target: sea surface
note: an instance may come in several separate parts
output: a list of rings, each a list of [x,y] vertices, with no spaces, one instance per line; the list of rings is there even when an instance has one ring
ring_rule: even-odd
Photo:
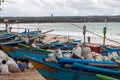
[[[31,29],[29,30],[38,30],[38,28],[42,31],[50,30],[54,30],[54,31],[47,34],[51,34],[56,35],[61,35],[65,36],[74,37],[76,39],[81,39],[83,36],[83,29],[82,29],[84,25],[86,25],[86,29],[91,32],[92,32],[101,36],[103,36],[103,28],[106,27],[107,27],[107,30],[106,37],[110,39],[120,41],[120,23],[115,22],[105,23],[90,23],[86,22],[88,23],[25,23],[15,24],[11,24],[8,26],[13,27],[14,27],[12,30],[17,32],[21,32],[25,30],[20,28],[29,28]],[[93,38],[99,38],[97,39],[101,38],[97,36],[88,32],[86,32],[86,39],[89,36]],[[3,26],[4,28],[4,24],[0,24],[1,29]],[[17,29],[15,30],[14,28],[18,28],[20,29]]]

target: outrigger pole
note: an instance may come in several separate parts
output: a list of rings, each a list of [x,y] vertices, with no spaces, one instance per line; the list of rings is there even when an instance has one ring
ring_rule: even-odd
[[[86,29],[86,25],[83,26],[83,30],[84,40],[84,46],[85,44],[85,39]]]
[[[6,18],[4,18],[5,27],[6,29],[5,30],[7,34],[8,32],[8,19]]]
[[[103,29],[103,36],[104,34],[103,41],[103,46],[105,46],[105,42],[107,29],[106,25],[107,23],[107,19],[105,19],[105,27]]]

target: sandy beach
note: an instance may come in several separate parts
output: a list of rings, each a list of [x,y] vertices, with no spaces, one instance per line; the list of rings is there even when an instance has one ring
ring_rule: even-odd
[[[0,80],[46,80],[40,75],[42,74],[40,74],[35,70],[37,69],[31,70],[33,71],[26,69],[25,68],[25,72],[12,73],[11,75],[0,75]]]
[[[73,36],[72,38],[72,36],[68,38],[68,36],[62,35],[54,35],[48,34],[45,39],[44,42],[50,42],[58,40],[63,42],[66,41],[80,40],[81,40],[81,43],[83,43],[84,39],[83,41],[83,36],[79,37],[75,37]],[[106,45],[117,48],[120,48],[120,44],[116,43],[117,42],[120,42],[120,40],[118,39],[111,41],[106,39],[105,44]],[[91,37],[90,44],[99,45],[103,45],[103,38],[99,38]],[[88,42],[87,37],[85,41],[87,44]],[[117,41],[115,42],[112,41]]]

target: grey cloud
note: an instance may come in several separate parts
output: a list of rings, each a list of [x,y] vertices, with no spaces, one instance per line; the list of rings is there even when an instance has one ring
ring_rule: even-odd
[[[6,1],[3,7],[4,7],[4,10],[2,15],[7,16],[50,16],[51,12],[52,13],[56,16],[77,16],[94,15],[119,15],[120,7],[119,2],[120,4],[120,0],[18,0],[20,1],[16,0],[6,0]]]

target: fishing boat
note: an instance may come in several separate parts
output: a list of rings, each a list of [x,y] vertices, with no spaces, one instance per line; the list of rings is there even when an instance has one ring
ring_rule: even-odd
[[[44,78],[45,76],[46,80],[91,80],[89,79],[94,80],[99,80],[96,76],[96,75],[98,72],[87,70],[81,70],[78,64],[79,63],[74,63],[72,66],[72,67],[67,68],[62,66],[62,64],[55,63],[45,62],[36,58],[31,58],[33,57],[26,56],[27,60],[28,58],[31,63],[32,63],[39,73],[43,75]],[[99,73],[109,76],[115,77],[116,79],[120,79],[120,76],[118,76],[120,73],[120,72],[119,70],[117,74],[117,71],[116,74],[115,74],[111,72],[112,73],[103,72],[105,73],[99,72]],[[85,66],[87,66],[86,64]],[[103,67],[102,69],[104,69]],[[109,72],[109,70],[107,71]]]
[[[13,56],[12,54],[11,56],[15,58],[23,58],[24,55],[26,58],[26,55],[29,60],[30,58],[30,60],[37,69],[39,73],[40,73],[48,80],[69,80],[67,79],[72,80],[82,80],[80,79],[85,80],[89,80],[89,78],[93,79],[94,80],[98,80],[100,79],[96,78],[96,74],[99,73],[109,76],[115,77],[115,78],[119,79],[120,77],[118,76],[116,76],[120,74],[120,72],[118,71],[117,71],[101,68],[97,68],[96,70],[96,67],[91,66],[89,67],[88,65],[81,64],[77,62],[75,62],[71,65],[74,67],[70,68],[63,67],[63,64],[54,63],[44,62],[43,59],[47,57],[46,56],[49,54],[47,53],[48,54],[44,53],[41,53],[34,50],[32,49],[31,51],[29,48],[29,51],[27,47],[27,49],[17,49],[9,48],[9,49],[5,47],[3,48],[7,49],[5,50],[9,52],[9,54],[14,52]],[[115,64],[115,62],[106,61],[105,63],[108,64],[108,63],[111,64]],[[102,62],[97,61],[99,62],[95,61],[97,62],[92,62],[94,63],[98,63],[98,62],[100,63]],[[69,77],[64,77],[66,76],[71,76]],[[88,62],[90,61],[86,61],[84,62]],[[4,44],[3,46],[5,46]],[[82,67],[80,66],[82,65]]]
[[[18,34],[17,37],[16,37],[8,42],[4,42],[0,43],[0,44],[5,45],[13,46],[14,47],[19,43],[27,44],[26,43],[29,45],[31,45],[32,42],[37,39],[44,38],[45,37],[44,34],[45,34],[52,31],[52,30],[47,31],[42,33],[41,32],[40,30],[36,31],[29,31],[29,30],[28,28],[28,32],[26,28],[25,31],[21,33]],[[23,29],[24,29],[24,28],[23,27]]]
[[[32,57],[41,58],[39,59],[44,58],[50,53],[52,52],[50,51],[49,51],[41,49],[36,49],[32,47],[28,46],[24,44],[19,43],[16,47],[14,47],[6,45],[0,45],[0,48],[10,56],[13,58],[17,59],[18,58],[24,58],[25,55],[27,55]]]
[[[22,34],[20,35],[22,36],[18,36],[16,40],[15,38],[11,40],[8,42],[1,42],[0,44],[3,45],[15,46],[19,43],[24,43],[24,44],[28,43],[32,43],[34,40],[40,36],[42,35],[37,33],[39,32],[35,32],[33,31],[28,33]],[[28,37],[29,38],[26,37],[27,35]]]
[[[115,48],[105,47],[105,49],[102,53],[104,54],[102,55],[108,55],[108,53],[116,52],[119,53],[120,52],[120,48]]]
[[[55,50],[55,49],[68,50],[72,50],[74,47],[73,43],[74,44],[76,42],[81,43],[81,40],[76,40],[72,41],[68,41],[64,42],[56,41],[50,42],[46,44],[45,44],[42,46],[39,47],[45,49],[50,49]]]
[[[0,35],[0,43],[5,42],[7,42],[15,38],[17,35],[12,33],[7,33]]]
[[[39,48],[37,48],[35,49],[41,52],[48,53],[52,53],[52,51]],[[19,42],[18,47],[24,47],[30,49],[28,48],[33,48],[31,46],[24,44],[20,43]]]

